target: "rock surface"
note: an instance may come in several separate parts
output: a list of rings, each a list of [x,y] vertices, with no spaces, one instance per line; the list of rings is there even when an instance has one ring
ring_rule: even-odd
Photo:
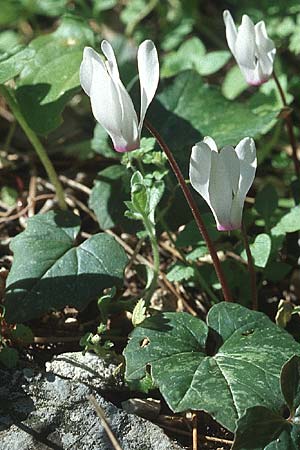
[[[120,444],[123,450],[179,450],[183,448],[170,440],[159,427],[146,420],[125,412],[104,399],[99,393],[99,389],[119,390],[122,386],[121,381],[115,378],[115,365],[106,363],[90,354],[86,359],[80,354],[67,354],[59,356],[47,366],[47,372],[43,374],[36,374],[30,369],[15,371],[0,370],[0,450],[114,450],[93,408],[86,398],[92,393],[103,410],[112,430]]]

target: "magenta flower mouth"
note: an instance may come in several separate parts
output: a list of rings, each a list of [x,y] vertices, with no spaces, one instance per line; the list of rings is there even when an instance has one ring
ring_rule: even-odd
[[[231,225],[225,226],[218,224],[220,225],[217,225],[218,232],[219,231],[231,231],[241,228],[241,226],[235,226]]]
[[[133,151],[139,149],[140,145],[139,141],[138,143],[133,144],[133,145],[121,147],[119,146],[114,147],[117,152],[122,153]]]

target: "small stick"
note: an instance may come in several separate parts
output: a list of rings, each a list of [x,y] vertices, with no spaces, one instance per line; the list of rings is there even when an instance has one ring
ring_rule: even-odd
[[[28,205],[28,217],[31,217],[35,215],[35,206],[36,202],[35,197],[36,199],[37,185],[36,175],[35,173],[31,176],[29,184],[29,189],[27,201]]]
[[[98,403],[95,397],[91,394],[88,398],[89,403],[92,405],[96,412],[101,422],[102,427],[103,427],[107,434],[115,450],[122,450],[122,449],[116,438],[113,433],[107,420],[104,412],[100,405]]]
[[[250,278],[251,289],[252,297],[252,309],[257,311],[258,307],[257,291],[256,282],[256,274],[252,256],[249,244],[247,233],[243,222],[242,224],[241,230],[247,257],[248,263],[248,267]]]
[[[197,420],[197,415],[198,414],[194,413],[192,415],[192,440],[193,450],[198,450],[198,437]]]
[[[163,424],[159,422],[156,422],[157,425],[166,430],[172,432],[176,434],[179,434],[183,436],[190,436],[190,432],[179,428],[175,428],[171,426]],[[213,436],[199,435],[199,441],[204,440],[210,441],[212,442],[216,442],[228,445],[232,445],[234,441],[221,438],[218,438]]]

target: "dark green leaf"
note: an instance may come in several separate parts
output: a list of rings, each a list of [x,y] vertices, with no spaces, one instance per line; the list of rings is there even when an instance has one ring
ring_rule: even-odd
[[[183,230],[179,234],[176,243],[178,247],[186,247],[191,245],[193,246],[204,243],[204,240],[194,220],[188,223]],[[202,214],[202,219],[212,240],[216,240],[220,235],[216,227],[216,224],[212,214],[210,213]]]
[[[16,325],[11,331],[11,337],[13,341],[20,345],[26,345],[33,342],[34,338],[33,332],[32,331],[29,327],[22,324],[16,324]]]
[[[270,261],[272,262],[268,263],[265,269],[264,273],[264,277],[268,280],[273,282],[277,282],[280,281],[286,277],[288,273],[292,270],[292,266],[291,265],[284,262],[278,261]]]
[[[2,84],[20,74],[20,73],[27,64],[33,60],[36,55],[35,49],[28,47],[19,51],[15,54],[5,59],[0,62],[0,84]]]
[[[124,202],[124,201],[129,199],[130,195],[129,188],[131,172],[126,167],[119,165],[112,165],[98,173],[96,180],[89,199],[89,207],[95,212],[101,229],[108,229],[117,225],[128,226],[129,222],[124,216],[126,208]]]
[[[182,263],[180,262],[176,262],[169,270],[167,276],[168,280],[172,282],[177,281],[189,280],[190,279],[194,277],[195,273],[195,271],[193,267]]]
[[[34,216],[28,222],[26,230],[14,238],[11,243],[11,248],[14,253],[14,261],[7,280],[7,286],[5,299],[6,319],[10,322],[22,322],[41,315],[49,310],[62,308],[67,305],[72,305],[78,309],[83,309],[91,300],[100,295],[104,288],[112,287],[121,283],[127,258],[122,248],[111,236],[104,234],[96,234],[78,246],[76,246],[75,239],[80,229],[80,222],[78,216],[65,212],[57,213],[53,212]]]
[[[295,414],[296,410],[300,405],[300,358],[295,355],[283,366],[281,373],[281,389],[286,402],[289,408],[292,418]]]
[[[92,149],[97,153],[102,155],[108,158],[113,158],[117,159],[120,157],[118,153],[114,150],[112,148],[110,144],[109,146],[108,135],[107,133],[104,129],[99,123],[97,123],[94,129],[94,133],[93,138],[91,144]]]
[[[230,52],[222,50],[220,51],[216,51],[210,52],[201,57],[199,57],[195,68],[201,76],[206,76],[211,75],[219,70],[227,63],[231,56]]]
[[[300,206],[298,205],[291,209],[291,211],[282,217],[278,224],[274,227],[272,228],[271,232],[273,236],[286,235],[284,234],[294,232],[300,230]]]
[[[19,360],[19,355],[17,350],[13,348],[5,346],[0,349],[0,364],[10,369],[16,367],[17,364]]]
[[[279,381],[281,366],[294,354],[300,354],[300,346],[289,334],[272,323],[264,314],[252,311],[239,305],[222,302],[212,307],[208,314],[207,325],[200,320],[185,313],[170,313],[160,314],[146,320],[132,332],[131,338],[124,352],[127,364],[126,375],[129,380],[140,379],[145,375],[146,366],[150,365],[152,377],[172,410],[178,412],[192,409],[206,411],[232,432],[235,428],[235,423],[247,408],[257,405],[263,405],[275,411],[281,408],[284,403],[280,390]],[[207,355],[206,348],[214,346],[219,345],[211,357]],[[210,329],[213,335],[206,341]]]
[[[205,84],[197,73],[193,71],[188,71],[177,76],[173,84],[165,89],[159,96],[159,100],[167,110],[189,122],[202,136],[213,136],[219,147],[226,145],[235,145],[246,136],[255,137],[264,134],[272,128],[276,121],[278,112],[280,108],[277,102],[277,99],[267,95],[253,96],[250,101],[243,101],[243,103],[230,101],[224,98],[221,93],[219,88]]]
[[[271,184],[266,184],[262,190],[257,193],[255,200],[255,208],[260,215],[264,218],[267,223],[269,223],[271,217],[278,205],[278,195],[275,189]]]
[[[238,65],[234,65],[227,73],[223,82],[222,87],[222,92],[225,98],[230,99],[228,100],[233,100],[241,94],[244,90],[248,88],[248,85],[245,80],[242,74]]]
[[[250,248],[252,256],[254,260],[254,263],[256,267],[264,268],[266,265],[268,261],[271,251],[271,239],[269,235],[265,233],[261,233],[263,234],[258,234],[255,239],[254,243],[250,244]],[[245,249],[242,253],[242,258],[247,259]]]
[[[79,71],[84,45],[94,45],[94,38],[93,33],[86,23],[75,17],[65,16],[59,28],[53,33],[41,36],[32,41],[24,51],[33,52],[33,57],[24,64],[17,84],[16,97],[22,112],[31,128],[39,133],[47,133],[58,126],[61,121],[61,113],[66,104],[71,98],[79,87]]]
[[[282,439],[286,445],[290,440],[289,437],[291,425],[278,414],[263,406],[256,406],[251,408],[247,409],[246,413],[237,421],[237,427],[236,434],[232,450],[262,450],[267,448],[265,446],[274,441],[279,443]],[[285,447],[278,447],[287,450],[295,450],[295,448],[288,445]]]

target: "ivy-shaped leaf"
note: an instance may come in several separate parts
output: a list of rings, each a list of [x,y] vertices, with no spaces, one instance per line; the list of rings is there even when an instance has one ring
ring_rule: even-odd
[[[127,258],[121,246],[110,236],[103,233],[96,234],[77,246],[75,240],[80,228],[80,219],[72,213],[65,212],[56,213],[52,211],[46,214],[37,215],[29,219],[26,230],[14,238],[11,243],[11,248],[14,253],[14,261],[7,280],[7,286],[5,299],[6,319],[11,322],[22,322],[41,315],[49,310],[58,309],[68,305],[72,305],[80,310],[84,308],[91,300],[98,297],[104,289],[118,285],[122,282],[124,268],[127,262]]]
[[[201,77],[194,71],[190,70],[180,74],[176,78],[173,84],[167,87],[158,97],[163,106],[169,111],[190,123],[200,134],[198,140],[203,136],[213,136],[219,147],[226,145],[235,145],[246,136],[255,137],[264,134],[272,128],[276,122],[280,106],[275,98],[271,95],[256,94],[248,101],[239,102],[227,100],[222,94],[219,88],[204,83]],[[164,129],[167,125],[164,122]]]
[[[289,410],[289,418],[283,416],[283,409],[279,409],[275,411],[266,407],[258,406],[248,409],[244,415],[238,420],[235,438],[232,450],[298,450],[300,446],[300,360],[299,356],[294,355],[282,368],[280,381],[282,394]]]
[[[136,380],[145,377],[146,366],[150,366],[152,376],[169,406],[175,413],[191,409],[206,411],[230,431],[234,431],[237,419],[242,416],[247,408],[262,404],[276,412],[284,403],[280,390],[279,381],[281,367],[294,353],[300,354],[300,346],[290,335],[270,321],[268,317],[261,313],[249,310],[237,304],[223,303],[212,306],[207,318],[207,325],[200,320],[185,313],[166,313],[157,315],[147,319],[133,331],[131,338],[124,352],[127,364],[126,373],[127,380]],[[212,353],[207,354],[207,348],[217,347]]]

